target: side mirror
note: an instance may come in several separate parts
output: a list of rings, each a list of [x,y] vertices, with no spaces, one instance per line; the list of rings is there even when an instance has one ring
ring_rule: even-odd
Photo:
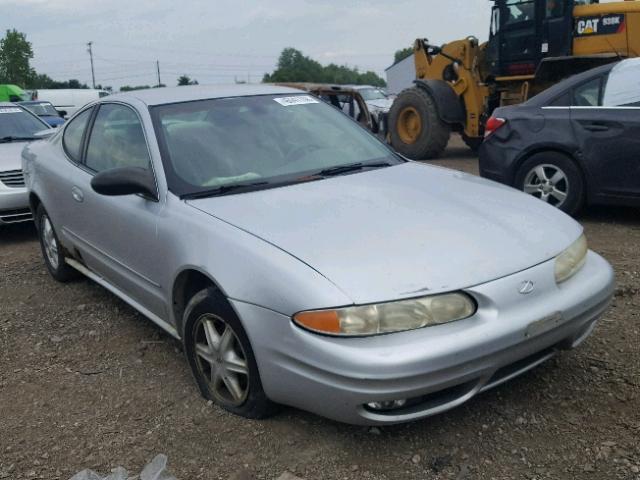
[[[106,170],[95,175],[91,181],[91,186],[94,191],[102,195],[111,196],[121,196],[126,195],[139,194],[154,201],[158,201],[158,197],[154,177],[147,169],[136,167],[125,167]]]
[[[67,111],[65,111],[61,110],[63,111],[58,111],[59,116],[62,118],[66,118],[67,114]]]

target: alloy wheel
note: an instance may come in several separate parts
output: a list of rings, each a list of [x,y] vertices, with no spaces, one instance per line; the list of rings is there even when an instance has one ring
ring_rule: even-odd
[[[205,314],[198,319],[195,326],[195,353],[198,369],[206,380],[209,386],[209,390],[216,401],[222,404],[235,407],[242,405],[247,398],[249,391],[249,366],[246,355],[234,330],[220,317],[210,314]]]
[[[57,270],[59,265],[58,250],[58,246],[52,225],[47,215],[43,215],[41,225],[42,238],[45,252],[49,263],[54,270]]]
[[[556,165],[548,164],[541,164],[531,169],[525,177],[524,182],[523,191],[538,198],[551,205],[560,208],[568,198],[570,185],[566,173]]]

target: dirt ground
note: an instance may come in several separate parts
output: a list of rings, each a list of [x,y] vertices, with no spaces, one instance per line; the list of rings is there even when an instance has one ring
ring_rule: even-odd
[[[279,415],[264,421],[251,421],[233,416],[204,401],[198,394],[185,361],[175,342],[113,295],[86,279],[63,285],[52,280],[45,270],[32,225],[17,226],[0,230],[0,479],[66,479],[85,467],[105,473],[119,464],[136,473],[158,453],[168,454],[171,472],[179,479],[275,479],[287,470],[305,479],[640,479],[640,254],[640,213],[637,209],[589,208],[580,216],[592,248],[606,257],[615,267],[618,283],[615,300],[590,339],[575,351],[565,352],[528,374],[477,397],[458,409],[426,420],[400,426],[370,429],[339,424],[295,409],[284,409]],[[477,173],[477,160],[455,139],[439,164]]]

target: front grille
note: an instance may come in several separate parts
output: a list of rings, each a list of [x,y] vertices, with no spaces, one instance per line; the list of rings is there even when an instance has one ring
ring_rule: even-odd
[[[32,220],[32,215],[30,210],[27,208],[23,208],[25,209],[0,210],[0,224],[18,223]]]
[[[13,170],[9,171],[0,172],[0,180],[5,186],[13,188],[17,188],[24,187],[25,185],[23,172],[20,170]]]

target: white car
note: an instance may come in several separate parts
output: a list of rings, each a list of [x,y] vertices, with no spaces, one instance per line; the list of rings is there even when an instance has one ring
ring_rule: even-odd
[[[0,102],[0,226],[8,224],[30,221],[32,217],[29,207],[28,197],[21,165],[21,152],[27,142],[37,138],[36,133],[50,128],[46,123],[23,107],[8,102]]]
[[[109,95],[108,91],[96,89],[41,89],[35,90],[32,94],[33,100],[47,101],[53,104],[56,110],[66,119],[67,119],[84,106],[89,103]]]

